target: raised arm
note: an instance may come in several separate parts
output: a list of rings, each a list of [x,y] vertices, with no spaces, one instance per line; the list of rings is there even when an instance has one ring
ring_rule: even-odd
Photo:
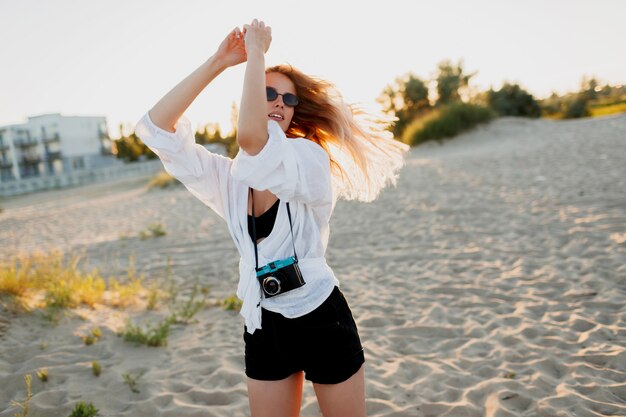
[[[268,123],[266,99],[265,66],[264,54],[268,51],[271,40],[271,28],[255,18],[250,25],[244,25],[245,45],[247,56],[247,61],[241,102],[238,120],[237,139],[239,147],[243,149],[250,155],[256,155],[262,150],[268,138]]]
[[[174,127],[181,116],[205,87],[225,69],[246,61],[247,56],[242,34],[238,27],[231,31],[219,46],[217,52],[178,84],[156,103],[149,112],[150,117],[156,126],[169,132],[176,132]]]

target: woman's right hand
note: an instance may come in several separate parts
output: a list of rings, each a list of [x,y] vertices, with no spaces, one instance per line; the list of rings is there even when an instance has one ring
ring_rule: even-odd
[[[271,26],[265,26],[264,22],[254,19],[250,25],[244,25],[244,38],[245,48],[247,53],[255,49],[260,50],[263,54],[267,52],[269,48],[272,39],[271,34]]]
[[[228,67],[237,65],[247,60],[247,55],[242,32],[240,31],[239,27],[235,27],[226,37],[219,46],[215,56],[218,60]]]

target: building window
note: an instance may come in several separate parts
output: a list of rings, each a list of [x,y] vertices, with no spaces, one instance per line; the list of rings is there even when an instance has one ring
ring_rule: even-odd
[[[84,168],[84,159],[83,157],[79,157],[72,160],[72,165],[73,169],[79,169]]]

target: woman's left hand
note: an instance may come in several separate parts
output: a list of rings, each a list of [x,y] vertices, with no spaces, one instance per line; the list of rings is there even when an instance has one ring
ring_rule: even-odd
[[[256,49],[260,50],[263,54],[267,52],[269,48],[272,39],[271,34],[271,26],[265,26],[264,22],[254,19],[250,25],[244,25],[244,39],[246,51],[249,54],[252,50]]]

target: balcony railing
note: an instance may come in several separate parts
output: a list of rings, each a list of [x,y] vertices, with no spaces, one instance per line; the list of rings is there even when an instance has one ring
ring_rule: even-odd
[[[35,165],[41,162],[41,157],[38,155],[24,155],[22,158],[22,164],[27,165]]]
[[[7,168],[11,168],[13,165],[12,161],[6,160],[4,160],[0,159],[0,169]]]
[[[60,151],[50,151],[46,153],[45,159],[48,161],[59,159],[62,159],[62,152]]]
[[[48,137],[46,137],[42,139],[42,143],[47,144],[60,141],[60,135],[57,133],[55,133],[55,134]]]
[[[4,143],[5,142],[0,142],[0,152],[1,152],[10,148],[10,146],[9,145]]]
[[[22,148],[34,146],[38,145],[36,139],[28,138],[19,138],[14,141],[15,145]]]

